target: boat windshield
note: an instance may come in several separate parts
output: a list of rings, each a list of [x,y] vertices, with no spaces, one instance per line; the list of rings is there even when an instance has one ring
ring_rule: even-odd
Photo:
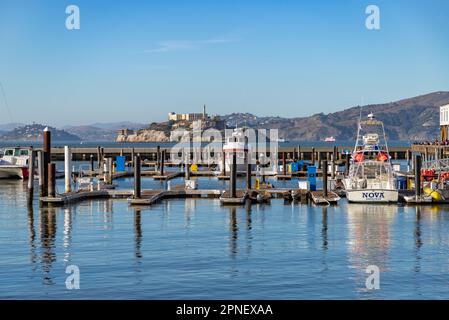
[[[29,151],[28,149],[24,149],[16,148],[14,149],[6,149],[4,155],[5,156],[27,156],[29,155]]]

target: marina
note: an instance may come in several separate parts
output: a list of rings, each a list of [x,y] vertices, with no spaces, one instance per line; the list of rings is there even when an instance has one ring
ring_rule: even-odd
[[[297,300],[449,300],[449,84],[448,61],[449,3],[433,0],[410,3],[404,0],[363,3],[359,1],[260,1],[78,1],[74,3],[35,0],[31,6],[20,1],[2,0],[0,7],[0,38],[5,45],[0,53],[0,300],[99,300],[101,317],[122,307],[119,300],[138,300],[143,312],[170,318],[239,318],[253,316],[281,319],[304,313],[308,305],[316,312],[317,303]],[[12,312],[36,308],[19,308],[13,303]],[[86,308],[65,308],[82,313]],[[350,311],[344,302],[342,313]],[[330,310],[337,315],[334,301]]]

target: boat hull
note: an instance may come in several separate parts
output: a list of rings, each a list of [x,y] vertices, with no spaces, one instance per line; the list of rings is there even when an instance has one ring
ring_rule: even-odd
[[[393,203],[398,202],[398,190],[376,189],[366,189],[364,190],[346,190],[346,195],[349,202],[356,203]]]
[[[27,179],[28,177],[28,168],[24,167],[16,166],[0,166],[0,179]]]

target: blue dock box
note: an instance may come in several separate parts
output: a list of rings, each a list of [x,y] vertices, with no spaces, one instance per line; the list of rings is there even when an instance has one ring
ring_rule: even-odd
[[[124,172],[125,170],[126,157],[124,156],[117,156],[116,159],[116,171],[119,172]]]
[[[308,179],[310,187],[310,191],[316,191],[316,167],[314,166],[309,166],[308,165],[307,170]]]

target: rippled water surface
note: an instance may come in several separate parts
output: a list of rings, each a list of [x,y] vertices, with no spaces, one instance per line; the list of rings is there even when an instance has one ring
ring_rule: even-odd
[[[347,299],[449,298],[449,207],[441,206],[416,207],[377,206],[348,204],[343,200],[336,207],[319,207],[301,204],[286,204],[281,200],[273,200],[271,205],[258,205],[229,208],[221,206],[218,200],[194,199],[164,201],[150,208],[132,208],[123,200],[96,200],[70,206],[53,208],[40,208],[36,200],[32,206],[27,205],[25,184],[21,181],[4,181],[0,182],[0,298],[60,298],[194,299],[297,299],[324,298]],[[365,286],[366,267],[374,264],[380,268],[380,290],[368,291]],[[66,267],[70,265],[78,265],[81,275],[80,290],[66,290]],[[226,188],[226,183],[211,179],[199,179],[200,186],[211,188]],[[143,184],[146,188],[164,187],[160,182],[145,178]],[[120,188],[132,187],[132,178],[119,181]],[[297,184],[293,180],[285,184]]]

